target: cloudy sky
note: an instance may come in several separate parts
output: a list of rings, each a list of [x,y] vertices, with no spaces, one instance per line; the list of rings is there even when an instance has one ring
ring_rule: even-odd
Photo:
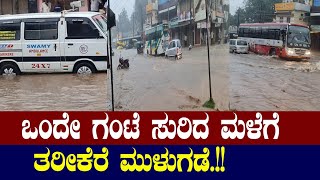
[[[230,0],[230,10],[231,14],[234,14],[237,8],[243,5],[244,0]]]

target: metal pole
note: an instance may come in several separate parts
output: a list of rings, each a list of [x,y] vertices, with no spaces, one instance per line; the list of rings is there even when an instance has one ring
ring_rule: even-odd
[[[114,91],[113,76],[113,67],[112,52],[112,48],[111,43],[112,45],[111,36],[111,29],[109,29],[109,54],[110,52],[109,59],[110,63],[111,67],[110,66],[111,74],[111,87],[112,103],[112,111],[115,111],[114,106]],[[110,7],[110,1],[112,0],[108,0],[108,6],[107,11],[108,11],[107,15],[108,13],[108,18],[106,19],[110,20],[111,13],[110,12],[111,8]]]
[[[190,45],[194,46],[193,45],[193,37],[192,22],[192,12],[191,14],[192,10],[192,0],[190,0],[190,11],[189,9],[190,13]]]
[[[134,12],[133,14],[133,20],[132,18],[133,26],[133,38],[134,36],[134,23],[135,19],[134,16]]]
[[[211,69],[210,56],[210,52],[209,37],[210,33],[208,23],[209,25],[209,21],[208,6],[208,0],[206,0],[206,20],[207,36],[207,45],[208,59],[208,63],[209,79],[209,83],[210,97],[210,101],[213,101],[212,92],[211,76]]]

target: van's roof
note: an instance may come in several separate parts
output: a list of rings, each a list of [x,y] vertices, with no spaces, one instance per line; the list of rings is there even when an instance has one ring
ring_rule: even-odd
[[[62,16],[62,12],[53,12],[49,13],[32,13],[24,14],[6,15],[0,15],[0,20],[6,20],[23,19],[41,18],[58,18]],[[96,15],[101,14],[97,12],[68,12],[66,13],[65,13],[64,17],[88,17],[88,18],[93,16]]]

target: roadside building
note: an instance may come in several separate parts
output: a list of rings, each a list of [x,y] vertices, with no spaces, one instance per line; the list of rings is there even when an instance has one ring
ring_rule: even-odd
[[[193,44],[193,36],[194,38],[193,31],[194,27],[193,26],[193,19],[194,21],[193,14],[194,10],[193,9],[193,0],[185,0],[183,1],[178,1],[176,12],[177,16],[170,20],[170,27],[175,39],[180,39],[183,47],[187,47],[191,44]]]
[[[206,44],[207,27],[206,18],[206,0],[194,0],[195,18],[195,22],[196,26],[195,27],[195,39],[194,44],[197,45]],[[210,28],[211,23],[208,24],[209,28]]]
[[[315,50],[320,51],[320,0],[313,0],[312,2],[312,6],[310,16],[310,23],[311,33],[312,49]]]
[[[37,3],[36,0],[0,0],[0,15],[9,14],[16,14],[32,12],[37,12],[37,9],[32,7],[37,7]]]
[[[279,23],[283,22],[297,24],[305,25],[309,25],[308,18],[307,18],[311,8],[309,0],[284,0],[283,3],[276,3],[275,6],[275,11],[276,17],[274,21]]]
[[[41,6],[43,2],[43,0],[0,0],[0,15],[9,14],[13,14],[30,13],[34,13],[41,12]],[[90,0],[81,0],[82,4],[82,6],[79,11],[88,11],[90,6]],[[70,2],[75,1],[77,0],[60,0],[61,3],[62,3],[63,9],[71,9]],[[52,7],[51,11],[53,11],[54,6],[59,0],[49,0],[52,5]]]
[[[225,39],[228,34],[228,25],[229,5],[229,0],[212,0],[211,5],[211,30],[211,44],[222,43]]]
[[[228,26],[227,21],[228,23],[229,5],[229,0],[194,0],[195,16],[195,21],[196,25],[195,32],[195,44],[198,45],[206,45],[207,38],[207,34],[206,11],[206,4],[207,2],[208,9],[209,21],[208,26],[210,33],[210,37],[209,37],[211,45],[215,44],[219,42],[223,42],[228,33]]]
[[[180,30],[179,27],[179,23],[178,10],[177,12],[178,6],[178,0],[159,0],[158,9],[158,17],[159,23],[168,23],[169,25],[170,31],[170,35],[172,39],[180,39],[180,33],[179,35]]]
[[[148,0],[148,3],[146,7],[146,12],[147,16],[146,21],[145,28],[148,28],[154,25],[158,24],[158,0]]]

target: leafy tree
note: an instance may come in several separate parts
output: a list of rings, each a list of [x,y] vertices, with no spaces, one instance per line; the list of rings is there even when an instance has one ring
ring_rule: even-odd
[[[119,14],[117,23],[118,31],[123,33],[127,33],[131,31],[130,30],[133,28],[129,25],[131,24],[129,19],[128,14],[125,8],[124,8],[120,14]]]
[[[140,34],[143,30],[143,25],[146,20],[146,7],[148,3],[148,0],[135,0],[134,12],[134,19],[133,19],[135,22],[135,31],[139,33],[140,31]]]
[[[268,22],[272,22],[274,17],[274,4],[282,2],[282,0],[246,0],[244,3],[244,7],[242,8],[238,8],[238,9],[235,14],[230,17],[230,25],[236,25],[236,27],[239,23],[249,23]]]

